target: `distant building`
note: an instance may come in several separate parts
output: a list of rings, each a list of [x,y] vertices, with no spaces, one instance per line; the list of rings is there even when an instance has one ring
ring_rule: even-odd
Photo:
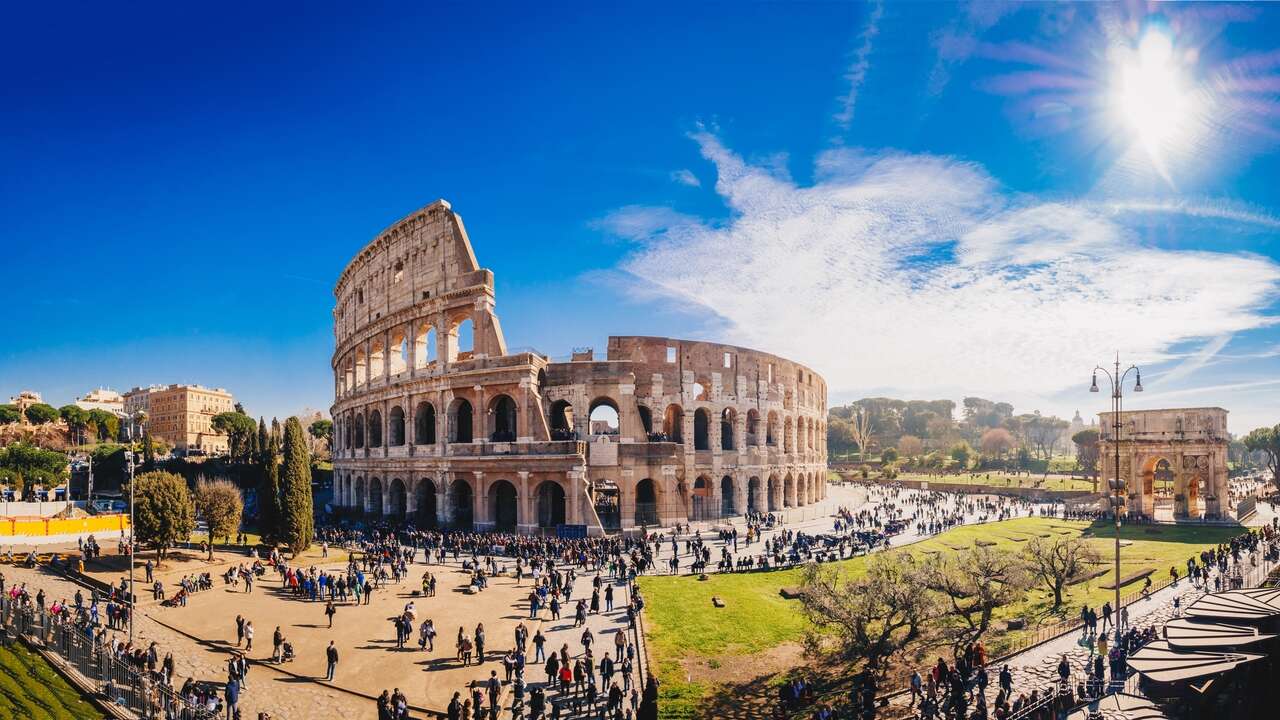
[[[97,388],[87,393],[75,401],[74,405],[87,411],[97,409],[107,411],[121,417],[125,416],[124,399],[122,395],[116,391],[104,388]]]
[[[16,396],[10,398],[9,403],[15,406],[19,414],[19,424],[27,424],[26,414],[26,409],[33,405],[44,403],[41,394],[35,391],[27,390],[23,390]]]
[[[234,410],[234,397],[225,389],[182,384],[132,389],[124,395],[125,414],[131,416],[140,411],[146,413],[146,426],[153,438],[160,439],[183,452],[200,451],[206,454],[225,454],[229,448],[227,437],[213,429],[212,420],[215,415]]]

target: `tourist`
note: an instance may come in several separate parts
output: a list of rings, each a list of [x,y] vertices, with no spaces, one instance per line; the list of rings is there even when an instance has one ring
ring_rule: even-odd
[[[330,682],[334,681],[336,669],[338,663],[339,657],[334,641],[331,640],[326,650],[326,659],[327,663],[326,680]]]

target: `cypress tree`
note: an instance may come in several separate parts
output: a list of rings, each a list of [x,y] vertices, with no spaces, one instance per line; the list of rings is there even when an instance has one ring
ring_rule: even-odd
[[[259,436],[265,440],[262,444],[261,454],[262,470],[258,493],[258,510],[257,515],[259,532],[265,542],[274,543],[279,539],[280,511],[280,481],[278,447],[267,434],[265,421],[260,419]]]
[[[309,547],[314,533],[314,513],[311,489],[310,455],[302,426],[297,417],[290,417],[286,423],[284,433],[284,470],[281,485],[281,515],[280,530],[281,538],[295,555]]]
[[[144,466],[149,468],[153,466],[155,461],[153,446],[149,428],[144,427],[143,438],[143,446]]]

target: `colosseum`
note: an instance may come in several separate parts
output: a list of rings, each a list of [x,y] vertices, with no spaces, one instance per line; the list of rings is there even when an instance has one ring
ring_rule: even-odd
[[[730,517],[752,511],[782,511],[815,503],[826,495],[826,386],[819,374],[798,363],[762,352],[714,343],[639,336],[609,337],[606,359],[598,360],[591,349],[579,349],[561,362],[535,352],[509,352],[495,309],[494,273],[479,266],[460,217],[441,199],[396,222],[363,248],[343,271],[335,287],[334,505],[341,512],[360,513],[432,526],[592,535]]]

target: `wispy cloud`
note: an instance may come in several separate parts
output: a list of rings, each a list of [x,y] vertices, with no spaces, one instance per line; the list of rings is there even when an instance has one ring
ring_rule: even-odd
[[[619,268],[646,286],[683,302],[693,312],[712,313],[724,339],[808,361],[826,375],[834,394],[874,386],[903,389],[913,395],[954,388],[994,394],[1054,393],[1076,385],[1101,353],[1119,348],[1132,360],[1149,364],[1177,359],[1176,347],[1262,327],[1273,322],[1263,310],[1280,288],[1280,264],[1254,255],[1166,249],[1146,244],[1108,209],[1084,203],[1047,202],[1006,192],[979,165],[931,155],[868,154],[837,148],[817,157],[814,183],[804,187],[764,166],[747,162],[708,132],[693,135],[719,174],[715,188],[732,213],[729,220],[715,224],[655,208],[624,208],[601,224],[642,243]]]
[[[668,208],[636,205],[629,205],[621,208],[591,222],[591,227],[616,237],[628,240],[643,240],[699,223],[696,219]]]
[[[1189,376],[1206,365],[1225,348],[1232,338],[1230,334],[1215,338],[1167,372],[1163,373],[1159,376],[1159,384],[1164,385],[1172,383]]]
[[[994,26],[1007,15],[1019,9],[1016,3],[997,0],[986,0],[963,3],[959,17],[945,27],[932,34],[931,41],[937,55],[928,82],[927,88],[930,95],[940,95],[949,82],[952,70],[970,58],[979,48],[981,35]]]
[[[870,57],[875,39],[879,32],[879,24],[883,16],[884,9],[883,2],[877,1],[872,8],[866,23],[858,37],[858,45],[853,54],[852,61],[844,76],[848,86],[847,92],[841,99],[841,106],[834,118],[841,128],[848,129],[853,119],[859,91],[870,68]]]
[[[1166,399],[1204,395],[1220,395],[1226,393],[1243,391],[1247,390],[1252,391],[1262,388],[1280,385],[1280,378],[1268,380],[1252,381],[1186,388],[1160,393],[1158,399]]]
[[[671,172],[670,178],[675,182],[691,187],[701,187],[701,182],[697,176],[690,170],[686,168]]]

